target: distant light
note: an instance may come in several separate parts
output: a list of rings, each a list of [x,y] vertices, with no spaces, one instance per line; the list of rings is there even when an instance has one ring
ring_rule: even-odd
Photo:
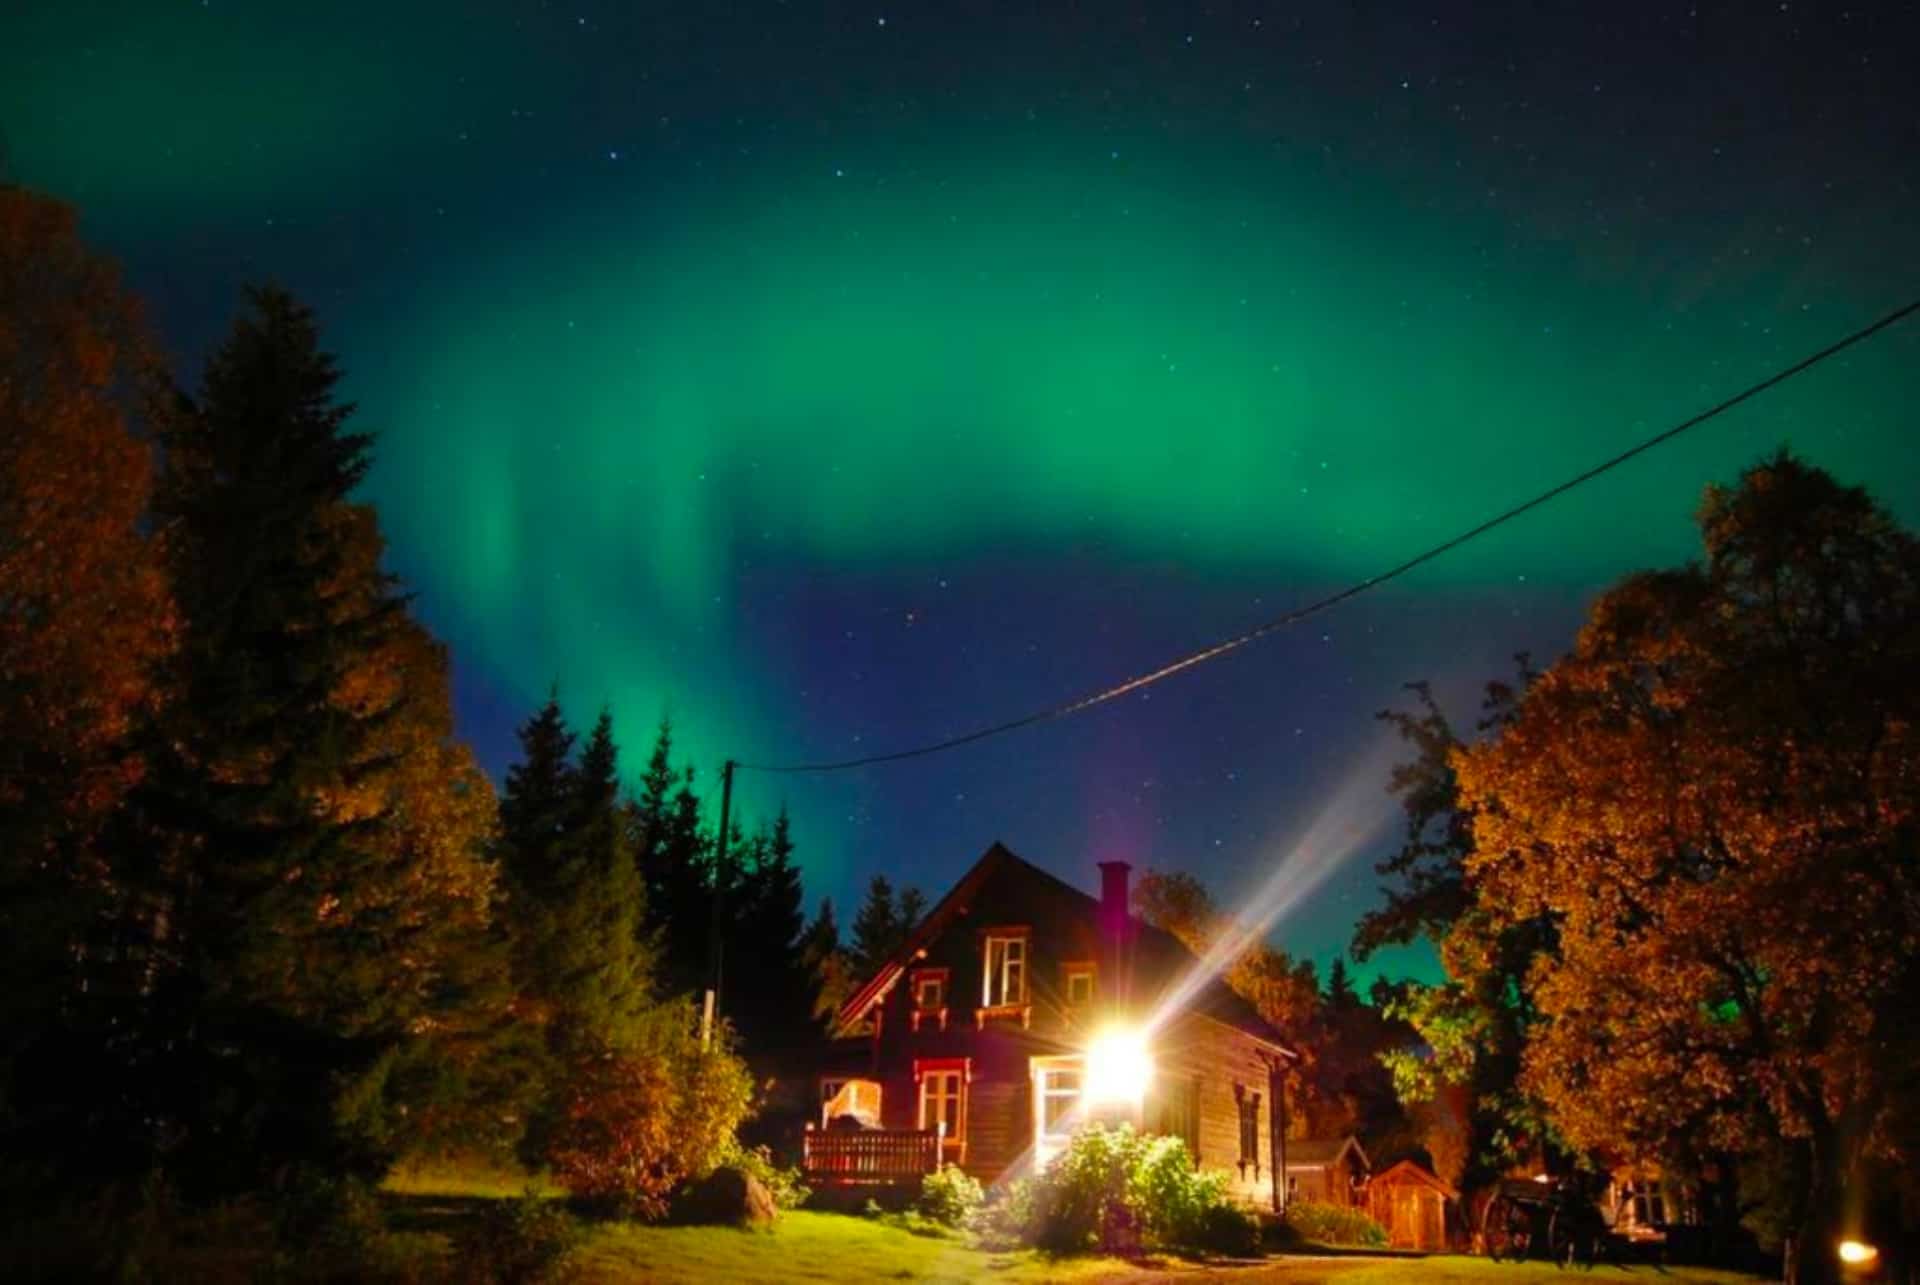
[[[1880,1254],[1876,1247],[1856,1240],[1847,1239],[1841,1241],[1838,1247],[1838,1256],[1843,1263],[1856,1266],[1868,1264],[1876,1260]]]
[[[1551,1180],[1550,1174],[1540,1173],[1533,1176],[1532,1181],[1541,1184],[1549,1184]]]
[[[1095,1037],[1086,1054],[1086,1078],[1084,1091],[1088,1107],[1112,1103],[1129,1103],[1138,1105],[1144,1097],[1153,1075],[1153,1064],[1144,1033],[1136,1028],[1108,1027]]]

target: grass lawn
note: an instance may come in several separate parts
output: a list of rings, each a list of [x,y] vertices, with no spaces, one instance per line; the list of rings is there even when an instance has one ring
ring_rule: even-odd
[[[959,1237],[922,1234],[885,1222],[836,1213],[787,1211],[771,1231],[630,1224],[588,1224],[585,1239],[565,1259],[555,1277],[569,1282],[836,1282],[847,1285],[871,1281],[962,1282],[1118,1282],[1130,1285],[1274,1282],[1283,1285],[1336,1282],[1342,1285],[1573,1285],[1583,1282],[1637,1282],[1641,1285],[1753,1285],[1755,1278],[1737,1273],[1688,1268],[1607,1268],[1563,1273],[1546,1264],[1498,1264],[1474,1257],[1374,1258],[1298,1254],[1252,1263],[1199,1264],[1171,1257],[1135,1262],[1111,1258],[1053,1259],[1031,1251],[989,1252]],[[396,1228],[438,1238],[452,1238],[494,1202],[523,1194],[526,1176],[463,1165],[444,1169],[406,1169],[386,1182],[386,1197]],[[560,1194],[548,1184],[536,1182],[543,1194]]]
[[[1284,1283],[1337,1282],[1341,1285],[1395,1285],[1399,1282],[1421,1285],[1569,1285],[1575,1282],[1637,1282],[1641,1285],[1753,1285],[1759,1279],[1742,1273],[1700,1268],[1602,1267],[1589,1271],[1562,1271],[1547,1263],[1502,1264],[1476,1257],[1443,1255],[1419,1259],[1313,1259],[1305,1257],[1282,1258],[1256,1268],[1217,1273],[1222,1279]]]
[[[891,1280],[936,1282],[943,1281],[1073,1282],[1151,1279],[1155,1271],[1115,1259],[1050,1260],[1029,1251],[990,1254],[960,1240],[920,1235],[875,1221],[841,1214],[790,1211],[768,1232],[745,1232],[729,1228],[622,1225],[600,1227],[567,1259],[568,1278],[590,1282],[831,1281],[845,1283]]]

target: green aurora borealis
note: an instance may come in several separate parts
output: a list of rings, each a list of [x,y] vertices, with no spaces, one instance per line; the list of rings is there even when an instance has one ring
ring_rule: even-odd
[[[0,57],[0,105],[16,177],[76,199],[189,353],[207,342],[241,279],[272,273],[315,299],[380,448],[371,482],[394,557],[462,667],[463,714],[493,766],[505,761],[504,729],[554,680],[583,717],[604,700],[638,729],[669,707],[697,759],[833,757],[954,731],[1118,676],[1400,559],[1678,419],[1899,302],[1880,221],[1819,233],[1820,210],[1754,212],[1731,190],[1663,214],[1659,187],[1618,188],[1624,150],[1584,185],[1561,176],[1530,189],[1486,155],[1446,151],[1448,119],[1334,105],[1320,125],[1287,128],[1206,100],[1187,129],[1168,130],[1163,105],[1032,112],[1019,92],[1036,73],[956,56],[958,93],[891,117],[871,80],[839,81],[821,120],[790,125],[699,90],[698,68],[639,82],[554,33],[444,13],[383,23],[361,5],[314,29],[255,13],[208,19],[153,5],[87,53],[86,14],[43,5]],[[1082,850],[1119,834],[1230,889],[1266,833],[1306,806],[1339,754],[1314,767],[1244,688],[1312,684],[1282,702],[1331,745],[1351,747],[1403,681],[1429,674],[1468,684],[1507,651],[1564,645],[1580,596],[1631,568],[1689,557],[1697,493],[1783,441],[1920,522],[1912,407],[1920,337],[1899,332],[1419,573],[1360,619],[1381,636],[1307,679],[1293,643],[1162,696],[1234,726],[1197,742],[1135,713],[1103,712],[1098,726],[864,780],[783,783],[821,891],[876,869],[907,870],[935,890],[997,834],[1084,883]],[[1049,583],[1080,573],[1123,596],[1091,621],[1073,592],[1048,616]],[[1338,948],[1353,910],[1329,907],[1299,938],[1318,955]],[[1103,786],[1118,757],[1164,796]],[[846,662],[826,646],[843,633],[863,650]],[[1398,130],[1390,152],[1354,142]],[[294,75],[263,70],[298,48]]]

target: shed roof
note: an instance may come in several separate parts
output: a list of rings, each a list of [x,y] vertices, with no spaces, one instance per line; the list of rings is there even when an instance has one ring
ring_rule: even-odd
[[[1401,1160],[1370,1179],[1370,1185],[1390,1186],[1397,1185],[1419,1185],[1438,1192],[1449,1200],[1457,1200],[1460,1193],[1424,1166],[1411,1158]]]
[[[1357,1139],[1350,1134],[1341,1137],[1322,1139],[1288,1139],[1285,1144],[1286,1166],[1287,1170],[1305,1170],[1332,1167],[1349,1149],[1357,1155],[1363,1168],[1369,1164],[1367,1158]]]

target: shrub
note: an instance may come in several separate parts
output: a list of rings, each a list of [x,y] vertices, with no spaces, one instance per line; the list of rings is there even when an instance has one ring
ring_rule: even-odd
[[[1141,1211],[1130,1184],[1133,1173],[1145,1150],[1147,1140],[1126,1124],[1114,1129],[1092,1126],[1082,1129],[1044,1171],[1036,1184],[1033,1241],[1041,1248],[1060,1254],[1081,1253],[1096,1249],[1116,1253],[1134,1252],[1141,1244]]]
[[[1029,1178],[1018,1178],[1000,1186],[996,1195],[976,1210],[967,1225],[984,1247],[991,1249],[1008,1249],[1031,1241],[1035,1210],[1035,1182]]]
[[[966,1223],[985,1201],[985,1195],[981,1185],[957,1166],[945,1165],[935,1172],[923,1176],[916,1208],[925,1217],[946,1227],[959,1227]]]
[[[538,1280],[581,1239],[578,1224],[559,1201],[543,1198],[531,1184],[517,1200],[491,1202],[475,1233],[461,1246],[462,1280],[491,1281],[512,1285]]]
[[[749,1148],[731,1139],[722,1149],[716,1167],[729,1166],[742,1170],[765,1186],[780,1209],[794,1209],[804,1204],[812,1192],[805,1183],[802,1169],[798,1166],[782,1167],[773,1162],[770,1149],[765,1145]]]
[[[1288,1206],[1285,1217],[1287,1225],[1300,1240],[1322,1244],[1375,1247],[1387,1244],[1387,1233],[1381,1225],[1362,1210],[1311,1201],[1296,1201]]]
[[[712,1171],[734,1141],[734,1130],[749,1109],[753,1081],[741,1061],[725,1047],[701,1049],[691,1024],[678,1009],[665,1013],[631,1046],[596,1050],[574,1060],[546,1149],[546,1158],[558,1180],[583,1201],[615,1214],[657,1219],[665,1213],[670,1194],[689,1178]]]
[[[1035,1183],[1023,1236],[1041,1247],[1057,1253],[1078,1253],[1092,1249],[1129,1254],[1145,1247],[1242,1254],[1256,1250],[1259,1232],[1255,1221],[1233,1202],[1225,1174],[1196,1171],[1184,1143],[1178,1138],[1141,1135],[1124,1125],[1111,1130],[1096,1126],[1083,1129]]]
[[[1261,1228],[1259,1220],[1250,1211],[1230,1201],[1208,1207],[1201,1216],[1188,1247],[1216,1254],[1237,1257],[1255,1257],[1261,1252]]]

